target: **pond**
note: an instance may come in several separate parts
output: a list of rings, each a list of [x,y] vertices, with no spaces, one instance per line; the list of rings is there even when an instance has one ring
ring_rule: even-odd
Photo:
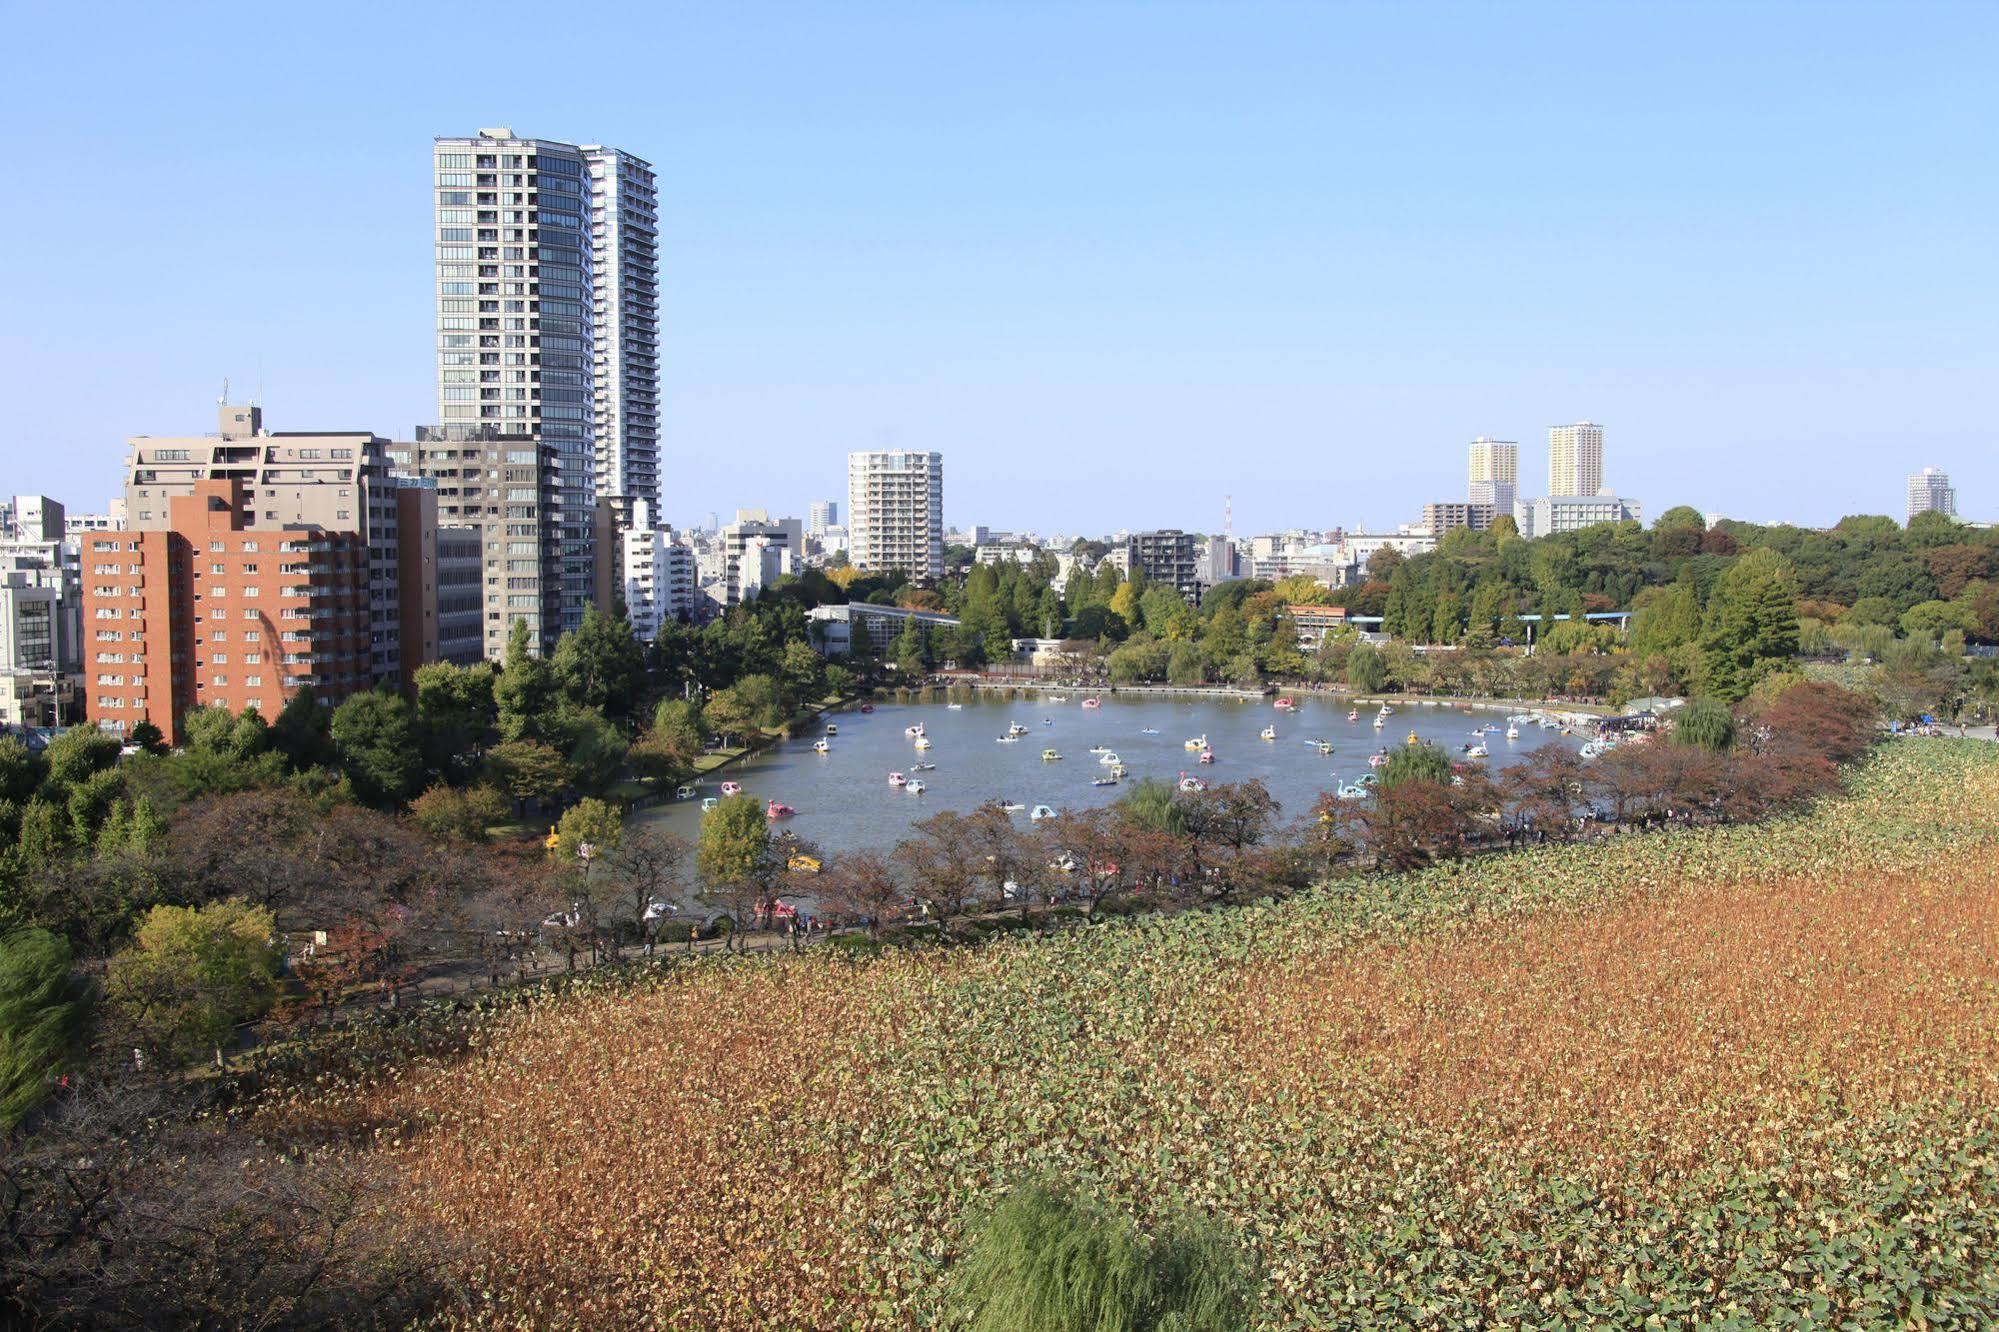
[[[722,782],[730,779],[761,800],[774,799],[798,811],[778,824],[831,853],[859,847],[888,848],[916,821],[946,808],[966,813],[992,800],[1062,809],[1109,804],[1123,788],[1092,785],[1108,771],[1095,747],[1109,748],[1128,770],[1127,783],[1149,777],[1176,782],[1183,773],[1215,783],[1262,779],[1289,818],[1305,814],[1320,795],[1369,772],[1369,755],[1404,744],[1410,731],[1459,759],[1463,745],[1485,742],[1491,754],[1485,763],[1496,771],[1550,741],[1578,748],[1585,738],[1522,722],[1518,738],[1507,741],[1505,711],[1400,703],[1378,730],[1371,705],[1350,721],[1348,704],[1301,695],[1289,714],[1270,701],[1106,695],[1097,709],[1084,708],[1076,696],[876,706],[868,715],[853,708],[830,714],[798,736],[702,779],[699,796],[717,795]],[[663,824],[691,841],[699,838],[699,798],[651,808],[635,817]],[[1213,765],[1202,765],[1184,743],[1204,736],[1216,755]],[[891,771],[922,781],[921,795],[889,783]],[[920,723],[931,746],[919,750],[906,730]],[[1016,722],[1026,731],[1010,743],[998,739]],[[1499,728],[1481,737],[1471,733],[1481,724]],[[1275,727],[1276,739],[1260,739],[1264,727]],[[814,742],[823,737],[829,752],[815,753]],[[1061,753],[1059,761],[1042,758],[1049,748]],[[918,762],[934,763],[934,770],[916,771]],[[826,722],[838,731],[825,738]]]

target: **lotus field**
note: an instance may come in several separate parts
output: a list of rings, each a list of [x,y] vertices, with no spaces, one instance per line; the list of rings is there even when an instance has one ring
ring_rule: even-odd
[[[898,1327],[935,1324],[969,1213],[1024,1179],[1051,1177],[1148,1221],[1183,1208],[1211,1214],[1234,1232],[1261,1276],[1260,1326],[1993,1326],[1999,1309],[1999,748],[1949,740],[1886,745],[1855,772],[1849,793],[1786,820],[1483,857],[1414,874],[1347,879],[1286,902],[855,960],[823,948],[796,958],[685,963],[648,979],[605,980],[451,1019],[425,1053],[341,1067],[264,1094],[245,1110],[268,1142],[379,1166],[386,1182],[379,1224],[454,1236],[463,1302],[446,1319],[485,1326]]]

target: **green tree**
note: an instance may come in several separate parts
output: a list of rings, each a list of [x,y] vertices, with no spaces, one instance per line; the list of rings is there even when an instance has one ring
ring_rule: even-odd
[[[920,676],[930,664],[930,648],[927,631],[920,621],[910,619],[891,645],[889,656],[899,672],[908,676]]]
[[[478,755],[498,723],[495,696],[496,674],[490,661],[466,665],[442,662],[422,665],[414,676],[416,721],[426,768],[457,780],[474,768]]]
[[[199,907],[157,906],[148,911],[135,932],[133,945],[113,958],[106,977],[106,994],[147,1047],[186,1060],[213,1049],[219,1063],[221,1048],[235,1026],[266,1013],[276,997],[275,977],[279,954],[272,941],[274,922],[268,910],[232,899]]]
[[[1437,746],[1425,743],[1397,747],[1379,771],[1378,785],[1384,790],[1391,790],[1407,782],[1425,781],[1437,784],[1448,784],[1452,775],[1450,759]]]
[[[570,701],[582,707],[595,708],[614,720],[629,716],[644,686],[644,651],[636,641],[625,617],[611,615],[594,605],[586,608],[579,627],[559,639],[553,659],[552,672],[558,686]]]
[[[490,828],[506,821],[509,811],[507,798],[492,786],[476,785],[462,789],[439,783],[428,788],[410,803],[410,815],[417,824],[436,838],[454,838],[473,843],[483,843],[488,840]]]
[[[19,739],[12,736],[0,736],[0,800],[19,805],[31,797],[42,779],[45,766]]]
[[[134,725],[130,733],[130,742],[145,752],[152,754],[164,754],[167,750],[164,734],[159,727],[149,719],[143,719]]]
[[[91,727],[72,727],[53,738],[44,749],[40,766],[45,787],[58,791],[80,783],[94,773],[108,769],[117,763],[122,746],[115,737]],[[227,724],[233,725],[233,720],[226,711],[217,709]]]
[[[976,1240],[951,1271],[951,1303],[957,1323],[973,1332],[1053,1332],[1056,1328],[1116,1332],[1233,1332],[1249,1324],[1251,1284],[1242,1252],[1217,1224],[1205,1219],[1173,1218],[1148,1240],[1127,1217],[1049,1185],[1031,1184],[1014,1189],[995,1209],[974,1223]]]
[[[510,631],[508,647],[501,673],[494,683],[497,730],[503,741],[544,738],[543,729],[552,714],[557,688],[552,667],[536,654],[532,633],[524,619],[516,619]]]
[[[0,938],[0,1134],[9,1131],[50,1092],[54,1081],[77,1056],[88,1015],[88,988],[71,970],[71,947],[65,938],[41,929],[27,929]]]
[[[1371,644],[1363,643],[1356,645],[1347,656],[1346,673],[1348,684],[1358,692],[1371,694],[1380,691],[1386,683],[1387,672],[1380,654]]]
[[[1686,645],[1696,643],[1701,634],[1701,609],[1698,595],[1691,581],[1683,580],[1666,586],[1645,589],[1634,601],[1629,638],[1632,653],[1642,660],[1656,656],[1668,656]]]
[[[410,708],[400,694],[380,689],[352,695],[333,712],[329,731],[342,768],[363,801],[381,807],[401,806],[418,788],[423,768]]]
[[[731,939],[739,939],[750,907],[774,891],[785,865],[768,825],[763,806],[753,795],[741,794],[723,799],[702,818],[696,856],[696,870],[703,887],[702,900],[723,907],[732,918]]]
[[[1700,643],[1702,677],[1707,693],[1730,704],[1744,698],[1760,677],[1796,655],[1798,640],[1797,590],[1790,571],[1780,555],[1766,547],[1755,549],[1738,559],[1719,580],[1706,610]]]
[[[797,704],[816,703],[825,696],[827,687],[824,660],[808,643],[801,640],[788,643],[784,651],[782,675],[783,690]]]
[[[622,835],[623,819],[617,807],[596,798],[586,798],[563,813],[556,827],[557,841],[552,853],[559,864],[571,864],[576,862],[584,845],[592,848],[592,855],[608,852],[617,846]]]
[[[1171,683],[1183,685],[1198,685],[1206,682],[1213,667],[1211,656],[1205,644],[1188,641],[1174,644],[1168,661],[1167,678]]]
[[[524,740],[502,743],[487,753],[487,767],[495,784],[515,800],[547,802],[556,798],[570,785],[574,775],[562,753],[546,742]]]
[[[1673,714],[1673,725],[1670,736],[1673,743],[1707,750],[1716,753],[1724,753],[1732,747],[1736,732],[1734,716],[1727,704],[1711,698],[1695,699]]]
[[[286,703],[272,727],[269,739],[272,746],[284,756],[288,767],[294,771],[305,771],[317,766],[329,766],[336,761],[330,730],[330,711],[321,705],[314,686],[306,685],[300,687]]]

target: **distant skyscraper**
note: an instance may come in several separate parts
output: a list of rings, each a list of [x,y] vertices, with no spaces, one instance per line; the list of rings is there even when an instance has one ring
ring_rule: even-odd
[[[1947,473],[1940,469],[1926,467],[1920,472],[1909,476],[1907,484],[1907,516],[1911,519],[1923,512],[1938,512],[1948,515],[1956,515],[1956,498]]]
[[[1603,431],[1601,426],[1585,421],[1576,424],[1551,427],[1549,431],[1549,496],[1594,496],[1603,487]]]
[[[822,537],[828,527],[837,525],[839,521],[838,503],[833,500],[818,500],[812,502],[809,512],[808,532],[815,537]]]
[[[619,150],[518,137],[503,127],[434,143],[440,428],[425,439],[417,475],[464,482],[468,459],[484,465],[483,485],[457,487],[462,504],[451,520],[479,529],[484,550],[487,656],[502,655],[513,620],[527,620],[535,643],[546,652],[562,631],[575,628],[596,588],[597,497],[613,497],[627,513],[634,497],[657,504],[656,228],[652,169]],[[482,444],[459,459],[445,443]]]
[[[853,565],[870,571],[903,570],[912,577],[935,579],[943,575],[943,459],[939,452],[865,451],[849,454],[848,553]]]
[[[1469,446],[1468,497],[1469,504],[1490,506],[1495,513],[1511,513],[1517,495],[1519,450],[1516,442],[1497,440],[1482,436],[1473,440]]]

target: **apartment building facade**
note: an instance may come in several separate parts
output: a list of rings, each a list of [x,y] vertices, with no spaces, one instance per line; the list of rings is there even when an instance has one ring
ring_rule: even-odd
[[[849,560],[857,567],[870,572],[901,570],[914,579],[933,580],[943,577],[943,465],[941,452],[861,451],[850,453],[847,536]]]
[[[1912,519],[1923,512],[1936,512],[1955,517],[1957,509],[1955,490],[1946,471],[1935,468],[1926,468],[1909,476],[1907,484],[1907,518]]]
[[[1603,427],[1595,423],[1585,421],[1574,424],[1553,426],[1548,430],[1549,483],[1548,492],[1551,497],[1595,496],[1604,485]]]
[[[1511,513],[1518,494],[1519,447],[1517,443],[1481,436],[1471,441],[1468,450],[1468,476],[1467,499],[1470,504],[1487,506],[1493,513]]]
[[[198,706],[255,707],[269,719],[305,684],[329,705],[382,681],[404,682],[430,650],[425,626],[435,623],[426,571],[435,558],[435,510],[427,493],[410,493],[389,474],[387,442],[367,432],[274,433],[264,430],[259,408],[224,405],[217,435],[179,438],[134,437],[127,467],[125,530],[80,534],[87,718],[119,734],[148,719],[172,739],[186,710]]]

